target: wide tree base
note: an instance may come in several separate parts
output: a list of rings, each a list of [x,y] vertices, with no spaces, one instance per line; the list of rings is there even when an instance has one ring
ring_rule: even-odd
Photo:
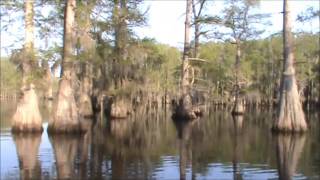
[[[200,107],[194,106],[189,108],[185,108],[181,106],[177,106],[179,107],[176,107],[172,115],[172,118],[175,119],[181,119],[190,120],[197,119],[203,116],[203,112]]]
[[[286,75],[284,78],[284,83],[283,88],[285,89],[281,91],[280,103],[279,104],[278,115],[273,124],[272,130],[274,131],[285,132],[294,132],[292,133],[300,132],[304,132],[308,129],[304,114],[300,100],[300,96],[299,95],[297,86],[296,81],[293,75]]]
[[[172,119],[176,119],[177,121],[177,119],[186,120],[192,120],[197,119],[202,116],[202,112],[197,110],[184,110],[182,111],[174,112],[172,115]]]
[[[110,99],[108,104],[107,111],[108,116],[112,119],[125,119],[129,117],[132,112],[132,106],[130,102],[128,100],[122,99],[116,100],[118,99]]]
[[[71,86],[71,81],[63,78],[60,82],[59,91],[57,99],[57,101],[54,108],[53,114],[53,118],[50,122],[49,120],[48,131],[50,133],[78,133],[82,132],[79,118],[78,111],[75,100],[73,90]]]
[[[242,101],[237,100],[239,101],[236,101],[231,112],[231,114],[235,116],[239,115],[243,115],[244,113],[244,105],[240,102]]]
[[[84,132],[81,127],[80,124],[75,124],[77,125],[49,125],[47,130],[49,134],[80,134]]]
[[[293,129],[288,127],[282,127],[274,126],[270,129],[275,133],[283,134],[298,133],[305,133],[307,130],[307,128],[302,128],[296,129],[298,128]]]
[[[12,130],[12,132],[16,132],[14,133],[21,132],[41,132],[43,131],[42,122],[42,118],[39,110],[38,103],[37,95],[36,94],[33,85],[30,85],[30,88],[27,88],[23,89],[23,94],[18,103],[16,112],[15,113],[13,117]]]
[[[41,125],[40,127],[35,125],[29,125],[31,126],[27,125],[29,126],[14,126],[11,128],[11,132],[14,134],[25,133],[35,133],[33,134],[41,133],[43,132],[43,128]]]
[[[80,103],[79,108],[79,113],[82,117],[87,118],[93,118],[94,116],[93,112],[92,103],[90,97],[86,94],[84,94],[80,96],[79,105]]]
[[[191,120],[196,119],[202,116],[203,114],[203,110],[198,106],[191,105],[191,103],[190,96],[186,96],[185,99],[180,99],[180,100],[179,104],[173,106],[174,110],[172,116],[173,119],[178,119]]]

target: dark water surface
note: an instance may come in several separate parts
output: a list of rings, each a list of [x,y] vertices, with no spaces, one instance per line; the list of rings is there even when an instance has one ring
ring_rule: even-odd
[[[271,112],[256,112],[248,113],[242,118],[232,118],[227,112],[211,112],[209,116],[190,122],[175,122],[171,120],[170,113],[162,113],[154,117],[141,116],[126,120],[114,120],[104,124],[96,123],[89,132],[81,136],[63,135],[48,136],[45,130],[41,135],[12,135],[10,131],[10,120],[15,109],[14,104],[1,102],[1,131],[0,135],[1,149],[1,179],[14,179],[31,177],[37,179],[59,178],[84,179],[178,179],[182,178],[191,179],[288,179],[320,179],[320,131],[319,115],[315,113],[308,116],[310,131],[304,135],[273,135],[270,131],[272,116]],[[46,121],[50,118],[48,111],[42,110]],[[83,120],[84,123],[90,124],[91,121]],[[45,121],[44,126],[46,130],[47,125]]]

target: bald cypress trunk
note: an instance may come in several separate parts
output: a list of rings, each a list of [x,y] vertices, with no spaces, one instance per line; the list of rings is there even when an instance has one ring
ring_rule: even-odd
[[[79,12],[78,16],[83,18],[77,18],[78,30],[79,34],[78,35],[78,41],[83,50],[81,53],[84,54],[87,59],[82,64],[81,71],[80,84],[79,107],[79,114],[83,117],[93,117],[93,111],[92,102],[91,100],[93,88],[93,69],[92,62],[94,57],[95,49],[95,41],[91,38],[90,33],[91,28],[90,13],[94,6],[92,2],[86,1],[82,1],[81,4],[84,7],[86,7],[86,11],[82,12]]]
[[[59,83],[58,96],[55,103],[53,111],[53,119],[49,122],[48,131],[51,132],[61,132],[65,133],[72,132],[80,132],[80,124],[78,112],[78,108],[76,104],[75,97],[75,92],[73,88],[74,79],[73,56],[73,35],[75,19],[76,0],[66,0],[65,10],[64,25],[64,44],[63,49],[62,72],[62,77]]]
[[[199,111],[198,111],[193,108],[192,99],[190,93],[189,72],[188,73],[189,65],[188,59],[190,55],[190,37],[189,39],[190,34],[191,20],[192,0],[187,0],[186,3],[186,13],[185,28],[184,49],[183,57],[182,61],[181,74],[180,95],[179,103],[176,108],[175,111],[174,118],[194,119],[197,118]]]
[[[113,22],[115,26],[114,29],[115,43],[115,47],[114,51],[115,55],[115,58],[113,62],[113,67],[114,84],[116,89],[125,87],[127,79],[126,74],[124,69],[125,69],[124,61],[126,61],[128,53],[127,52],[127,44],[126,46],[128,39],[128,29],[126,19],[128,8],[127,7],[127,0],[114,0],[113,15]]]
[[[291,23],[289,3],[288,0],[284,0],[283,33],[283,42],[284,50],[283,54],[284,58],[283,71],[280,88],[280,101],[278,109],[278,116],[273,125],[273,130],[277,131],[294,132],[301,132],[307,130],[307,126],[304,114],[301,103],[295,76],[294,61],[294,57],[292,43]]]
[[[33,35],[34,27],[33,23],[34,9],[33,11],[34,1],[32,0],[26,0],[24,5],[25,17],[25,43],[24,47],[23,58],[21,61],[22,67],[23,81],[21,91],[22,96],[20,98],[18,103],[16,112],[13,117],[12,132],[43,132],[42,123],[42,118],[39,109],[38,102],[38,98],[35,89],[34,85],[32,83],[31,75],[33,68],[34,64],[36,64],[35,59],[33,47],[34,41],[34,33]]]
[[[238,77],[239,75],[240,68],[241,50],[241,46],[240,41],[238,38],[236,41],[236,54],[235,71],[236,84],[235,87],[235,100],[232,112],[232,114],[237,115],[242,115],[244,112],[244,107],[242,101],[241,103],[240,94],[240,86]]]

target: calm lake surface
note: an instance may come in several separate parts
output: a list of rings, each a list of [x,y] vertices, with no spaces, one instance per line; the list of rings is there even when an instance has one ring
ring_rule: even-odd
[[[43,125],[45,130],[41,135],[12,135],[10,131],[10,120],[15,110],[15,103],[1,102],[1,131],[0,135],[1,149],[1,179],[33,178],[38,179],[64,178],[79,179],[178,179],[182,178],[189,179],[253,179],[320,179],[320,131],[319,114],[315,113],[308,115],[308,122],[310,126],[309,132],[304,135],[273,135],[270,131],[272,116],[272,112],[251,112],[242,117],[234,118],[226,112],[212,112],[207,116],[191,122],[174,122],[170,117],[170,112],[162,112],[151,117],[139,116],[126,120],[113,120],[103,124],[95,123],[85,135],[62,135],[48,136],[46,129],[50,111],[42,108],[43,116],[45,120]],[[91,124],[90,120],[83,120],[83,124]]]

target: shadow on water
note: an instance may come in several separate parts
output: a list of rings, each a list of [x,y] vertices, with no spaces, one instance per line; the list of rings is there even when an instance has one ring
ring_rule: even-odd
[[[16,149],[19,161],[20,175],[20,179],[37,179],[42,176],[41,175],[41,166],[40,162],[38,158],[38,152],[41,140],[41,133],[35,133],[31,134],[13,134],[13,138],[16,146]]]

